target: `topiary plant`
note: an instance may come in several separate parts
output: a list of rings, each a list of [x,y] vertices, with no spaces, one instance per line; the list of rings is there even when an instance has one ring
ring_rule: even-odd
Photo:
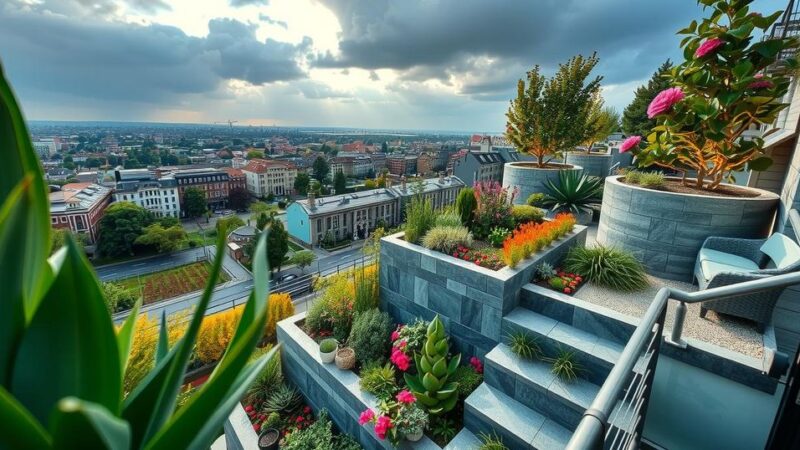
[[[474,216],[474,212],[477,207],[477,201],[475,197],[475,191],[471,188],[464,188],[458,194],[455,205],[463,225],[468,226],[471,224]]]
[[[541,222],[545,215],[545,211],[540,208],[528,205],[513,205],[511,212],[515,224],[518,225],[530,222]]]
[[[347,343],[354,351],[357,359],[363,364],[372,363],[381,363],[385,361],[390,349],[390,337],[393,327],[391,319],[387,313],[381,312],[376,308],[358,314],[354,321]]]
[[[319,347],[321,352],[326,353],[330,353],[337,349],[338,343],[335,339],[329,338],[321,341]]]
[[[458,399],[458,383],[450,380],[451,376],[455,373],[461,358],[460,354],[448,359],[449,347],[448,338],[441,320],[438,315],[430,323],[427,332],[427,338],[421,353],[414,354],[417,371],[417,375],[404,374],[405,382],[423,406],[433,415],[440,415],[453,409]]]

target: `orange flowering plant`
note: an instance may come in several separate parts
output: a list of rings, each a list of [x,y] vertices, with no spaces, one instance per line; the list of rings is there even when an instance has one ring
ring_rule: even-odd
[[[503,243],[503,260],[509,267],[514,268],[521,260],[526,259],[536,252],[545,247],[555,240],[560,238],[572,231],[576,221],[573,215],[568,213],[563,213],[557,215],[553,220],[540,223],[530,222],[522,225],[515,230]]]

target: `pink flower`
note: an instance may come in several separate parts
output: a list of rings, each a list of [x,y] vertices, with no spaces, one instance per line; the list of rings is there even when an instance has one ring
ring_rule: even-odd
[[[391,358],[390,356],[390,361],[398,367],[401,371],[405,371],[409,369],[410,365],[410,360],[408,356],[404,354],[401,350],[395,347],[392,351]]]
[[[483,365],[479,358],[475,356],[474,356],[470,359],[470,363],[476,373],[483,373]]]
[[[400,336],[398,331],[396,330],[391,333],[391,341],[396,341]]]
[[[624,140],[620,147],[620,153],[624,153],[638,146],[642,140],[642,136],[631,136]]]
[[[757,80],[752,82],[748,85],[748,89],[758,89],[771,88],[775,85],[771,81],[763,79],[763,74],[759,73],[753,77]]]
[[[718,38],[706,39],[695,51],[694,58],[701,58],[707,56],[715,51],[725,43],[722,39]]]
[[[681,89],[677,87],[673,87],[664,90],[657,95],[651,102],[647,110],[648,118],[652,119],[656,116],[669,111],[674,105],[682,100],[686,96]]]
[[[415,396],[410,392],[407,390],[403,390],[397,394],[396,397],[397,401],[401,403],[407,404],[411,404],[415,402],[416,400]]]
[[[370,422],[374,419],[374,412],[370,409],[366,409],[360,414],[359,419],[359,425],[363,425]]]
[[[393,425],[390,418],[382,414],[377,420],[376,424],[374,428],[377,435],[379,439],[384,440],[386,437],[386,433],[391,429]]]

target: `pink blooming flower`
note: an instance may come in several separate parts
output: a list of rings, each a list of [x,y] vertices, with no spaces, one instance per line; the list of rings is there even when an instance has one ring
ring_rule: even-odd
[[[398,367],[401,371],[405,371],[409,369],[410,365],[410,360],[408,356],[404,354],[401,350],[395,347],[392,351],[391,358],[390,356],[390,361]]]
[[[396,330],[391,333],[391,341],[396,341],[400,336],[398,331]]]
[[[763,79],[763,74],[759,73],[753,77],[757,80],[752,82],[748,85],[748,89],[758,89],[771,88],[775,85],[771,81]]]
[[[384,440],[386,437],[387,432],[391,429],[393,425],[390,418],[388,416],[382,415],[377,419],[374,429],[379,439]]]
[[[695,51],[694,58],[702,58],[714,52],[725,43],[722,39],[718,38],[706,39]]]
[[[374,419],[374,412],[370,409],[366,409],[360,414],[359,419],[359,425],[363,425],[370,422]]]
[[[475,356],[474,356],[470,359],[470,363],[476,373],[483,373],[483,365],[479,358]]]
[[[669,88],[662,91],[652,100],[647,110],[648,118],[652,119],[656,116],[669,111],[674,105],[682,100],[686,96],[681,89],[677,87],[672,88]]]
[[[623,141],[620,147],[620,153],[624,153],[638,146],[642,140],[642,136],[631,136]]]
[[[401,403],[407,404],[411,404],[415,402],[416,400],[415,396],[410,392],[407,390],[403,390],[397,394],[396,397],[397,401]]]

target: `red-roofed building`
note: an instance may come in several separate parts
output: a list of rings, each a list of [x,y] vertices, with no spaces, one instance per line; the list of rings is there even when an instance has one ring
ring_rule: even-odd
[[[220,169],[227,173],[229,177],[228,186],[229,191],[235,188],[247,189],[246,177],[242,169],[228,167]]]
[[[111,189],[92,183],[70,183],[63,186],[60,191],[49,193],[51,224],[53,228],[67,228],[76,234],[85,234],[88,238],[89,242],[94,243],[97,237],[97,226],[111,200]]]
[[[252,159],[242,170],[246,178],[246,188],[253,195],[260,198],[265,197],[271,193],[276,196],[288,196],[293,194],[294,190],[294,183],[297,173],[297,169],[293,164],[283,161],[260,159]]]

